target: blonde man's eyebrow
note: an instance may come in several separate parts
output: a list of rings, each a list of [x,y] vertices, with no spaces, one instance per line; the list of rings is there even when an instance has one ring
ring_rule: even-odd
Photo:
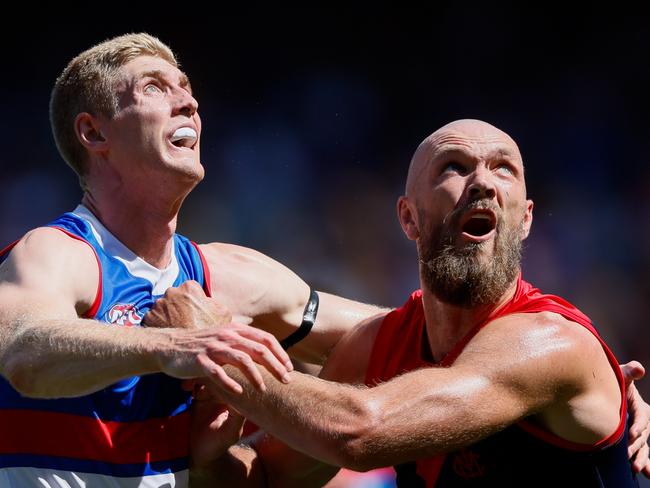
[[[141,74],[141,78],[145,78],[149,77],[158,79],[159,80],[167,82],[168,74],[160,70],[151,70]],[[185,73],[181,73],[179,80],[179,85],[183,88],[187,90],[191,94],[192,92],[191,85],[189,79]]]
[[[180,81],[180,85],[181,87],[186,89],[190,94],[192,94],[192,90],[191,85],[189,79],[185,73],[181,73]]]

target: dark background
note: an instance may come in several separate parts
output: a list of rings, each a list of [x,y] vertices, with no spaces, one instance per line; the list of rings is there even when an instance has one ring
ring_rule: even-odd
[[[398,306],[417,285],[415,253],[398,226],[395,209],[411,154],[423,137],[450,120],[467,117],[484,119],[511,134],[519,144],[526,164],[529,194],[535,201],[535,223],[525,251],[524,276],[545,291],[563,295],[592,317],[621,361],[637,358],[650,367],[648,344],[650,237],[649,171],[650,85],[648,11],[632,4],[618,3],[603,8],[547,5],[501,8],[444,2],[417,9],[344,7],[283,9],[251,6],[237,10],[211,10],[188,3],[98,6],[27,8],[5,17],[0,94],[3,143],[1,153],[0,246],[76,205],[80,196],[75,177],[58,156],[48,128],[48,97],[54,79],[72,57],[97,42],[125,32],[148,31],[173,47],[192,82],[204,123],[202,152],[207,178],[189,198],[181,214],[180,231],[200,242],[220,240],[254,247],[282,261],[318,287],[361,300]],[[650,398],[650,379],[640,386]]]

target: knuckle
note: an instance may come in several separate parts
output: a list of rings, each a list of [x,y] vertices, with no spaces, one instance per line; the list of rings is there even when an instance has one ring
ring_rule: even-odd
[[[217,341],[210,344],[206,348],[209,354],[220,354],[224,352],[227,348],[221,343]]]
[[[239,355],[240,357],[240,361],[245,364],[249,367],[253,367],[254,365],[254,363],[250,356],[244,353],[240,353]]]
[[[260,340],[264,342],[266,344],[270,344],[274,341],[274,336],[265,331],[257,331],[260,333],[256,334],[259,336]]]
[[[228,341],[232,340],[235,336],[235,334],[230,330],[225,328],[221,328],[216,331],[216,336],[218,340],[223,341]]]
[[[265,340],[267,344],[271,346],[276,345],[279,347],[279,343],[276,338],[276,337],[269,333],[265,332],[264,335]]]
[[[231,350],[230,353],[231,357],[238,362],[245,362],[245,361],[248,356],[240,351],[236,350]]]

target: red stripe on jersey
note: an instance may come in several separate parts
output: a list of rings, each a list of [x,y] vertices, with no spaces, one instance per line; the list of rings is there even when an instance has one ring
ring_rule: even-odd
[[[87,241],[83,238],[68,231],[64,228],[53,226],[52,228],[60,231],[72,238],[88,245],[93,252],[98,265],[99,279],[95,298],[91,306],[81,317],[90,319],[94,318],[101,304],[102,290],[102,266],[98,255],[94,247]]]
[[[9,252],[9,251],[20,241],[16,240],[2,249],[1,251],[0,249],[0,257]]]
[[[211,278],[210,269],[202,251],[200,250],[199,245],[192,241],[190,241],[197,251],[201,261],[203,269],[204,275],[204,291],[208,297],[212,297]]]
[[[109,463],[124,464],[146,463],[187,457],[189,453],[189,412],[184,412],[176,416],[133,422],[104,421],[94,418],[54,412],[19,410],[4,410],[0,416],[0,454],[27,453],[34,455],[40,455],[95,460]]]

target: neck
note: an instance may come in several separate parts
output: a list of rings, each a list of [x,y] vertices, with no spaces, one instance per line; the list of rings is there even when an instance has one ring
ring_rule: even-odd
[[[471,308],[465,308],[443,302],[436,297],[426,286],[422,283],[422,296],[428,341],[433,358],[436,363],[443,359],[468,332],[486,320],[493,312],[511,299],[516,291],[517,280],[515,279],[497,302]]]
[[[173,236],[175,232],[177,223],[177,215],[185,195],[175,199],[162,199],[157,194],[154,199],[148,191],[133,195],[128,195],[118,190],[117,192],[86,192],[81,201],[102,223],[113,235],[138,256],[150,264],[160,269],[164,268],[169,264],[173,250]]]

